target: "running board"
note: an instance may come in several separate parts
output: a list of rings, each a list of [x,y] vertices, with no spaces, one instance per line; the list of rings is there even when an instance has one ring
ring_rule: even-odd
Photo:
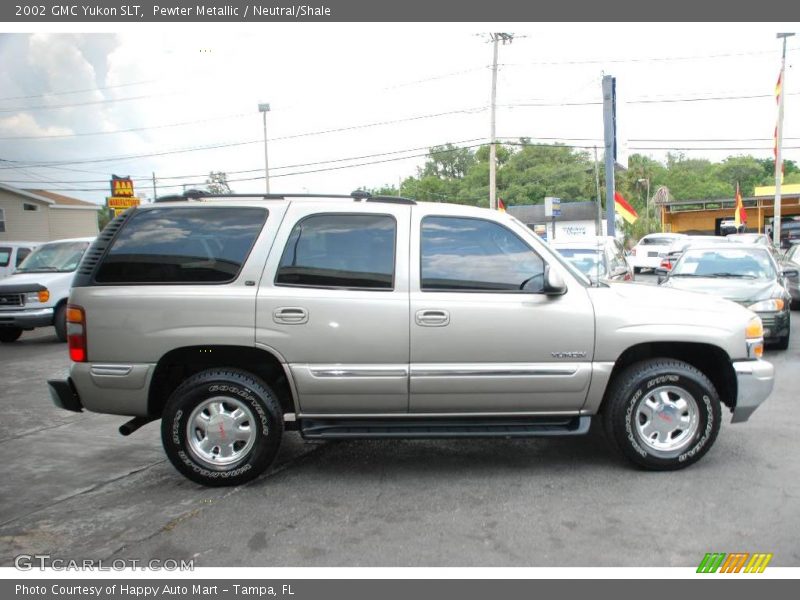
[[[590,428],[591,416],[581,416],[566,418],[463,418],[456,419],[436,418],[356,419],[302,419],[300,423],[301,433],[305,439],[379,439],[383,438],[410,439],[453,438],[487,438],[491,437],[512,438],[547,436],[572,436],[586,434]]]

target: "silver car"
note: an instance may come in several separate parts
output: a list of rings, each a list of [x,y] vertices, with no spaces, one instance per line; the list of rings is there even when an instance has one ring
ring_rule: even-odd
[[[71,411],[87,410],[134,417],[120,428],[127,435],[150,421],[161,420],[161,440],[170,462],[185,476],[204,485],[237,485],[260,475],[274,459],[285,431],[294,431],[307,440],[569,436],[585,434],[594,420],[604,427],[612,447],[636,466],[654,470],[680,469],[699,460],[711,447],[719,431],[723,406],[731,411],[733,423],[747,420],[773,389],[773,366],[762,360],[763,326],[754,313],[725,300],[644,286],[613,283],[597,286],[511,215],[479,208],[356,193],[351,196],[301,197],[291,195],[198,197],[139,206],[112,220],[86,254],[76,276],[67,311],[69,351],[73,362],[68,377],[49,381],[55,404]]]
[[[564,241],[555,240],[550,243],[560,254],[593,281],[632,281],[634,277],[633,268],[627,263],[622,245],[617,239],[609,236],[601,236]]]

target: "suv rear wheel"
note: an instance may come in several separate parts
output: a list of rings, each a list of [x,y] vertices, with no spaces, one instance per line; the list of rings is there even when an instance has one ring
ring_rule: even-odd
[[[652,470],[673,470],[683,468],[699,460],[712,446],[720,429],[721,413],[719,397],[713,385],[705,375],[688,363],[669,359],[650,359],[629,366],[616,377],[609,388],[603,411],[603,422],[607,438],[615,448],[636,465]]]
[[[263,381],[248,372],[236,369],[209,369],[193,375],[181,384],[170,396],[162,416],[162,441],[166,454],[172,463],[183,475],[200,484],[211,486],[237,485],[254,479],[268,468],[276,456],[283,434],[283,417],[277,397]]]

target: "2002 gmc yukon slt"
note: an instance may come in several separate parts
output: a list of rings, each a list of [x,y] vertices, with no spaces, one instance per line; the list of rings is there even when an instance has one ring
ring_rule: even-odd
[[[126,434],[159,417],[164,448],[173,465],[188,478],[207,485],[234,485],[254,478],[270,466],[286,429],[298,430],[307,439],[471,437],[514,437],[585,434],[593,418],[601,421],[612,445],[636,465],[655,470],[677,469],[694,463],[710,449],[719,431],[723,404],[733,412],[732,422],[746,421],[773,389],[773,366],[762,360],[762,325],[753,313],[735,304],[705,296],[631,284],[592,284],[521,223],[504,213],[462,206],[356,194],[336,197],[264,196],[184,199],[138,207],[113,220],[88,251],[77,273],[67,313],[69,351],[73,362],[67,379],[49,381],[55,403],[63,408],[133,416],[120,430]]]

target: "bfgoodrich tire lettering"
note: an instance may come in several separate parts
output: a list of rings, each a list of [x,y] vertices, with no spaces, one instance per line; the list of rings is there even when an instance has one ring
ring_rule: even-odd
[[[249,373],[235,369],[211,369],[193,375],[178,387],[169,398],[162,417],[162,441],[166,454],[176,469],[192,481],[209,486],[238,485],[254,479],[267,469],[277,454],[283,431],[283,418],[277,397],[263,381]],[[241,441],[233,442],[238,431],[232,429],[239,421],[243,432]],[[207,436],[202,430],[203,421],[211,424]],[[227,444],[227,456],[220,452],[221,443]],[[196,437],[192,437],[196,429],[195,423],[201,424]]]
[[[629,366],[616,377],[609,388],[602,415],[606,436],[613,447],[634,464],[652,470],[671,470],[683,468],[699,460],[712,446],[719,431],[721,419],[720,401],[714,386],[704,374],[685,362],[668,359],[650,359]]]

